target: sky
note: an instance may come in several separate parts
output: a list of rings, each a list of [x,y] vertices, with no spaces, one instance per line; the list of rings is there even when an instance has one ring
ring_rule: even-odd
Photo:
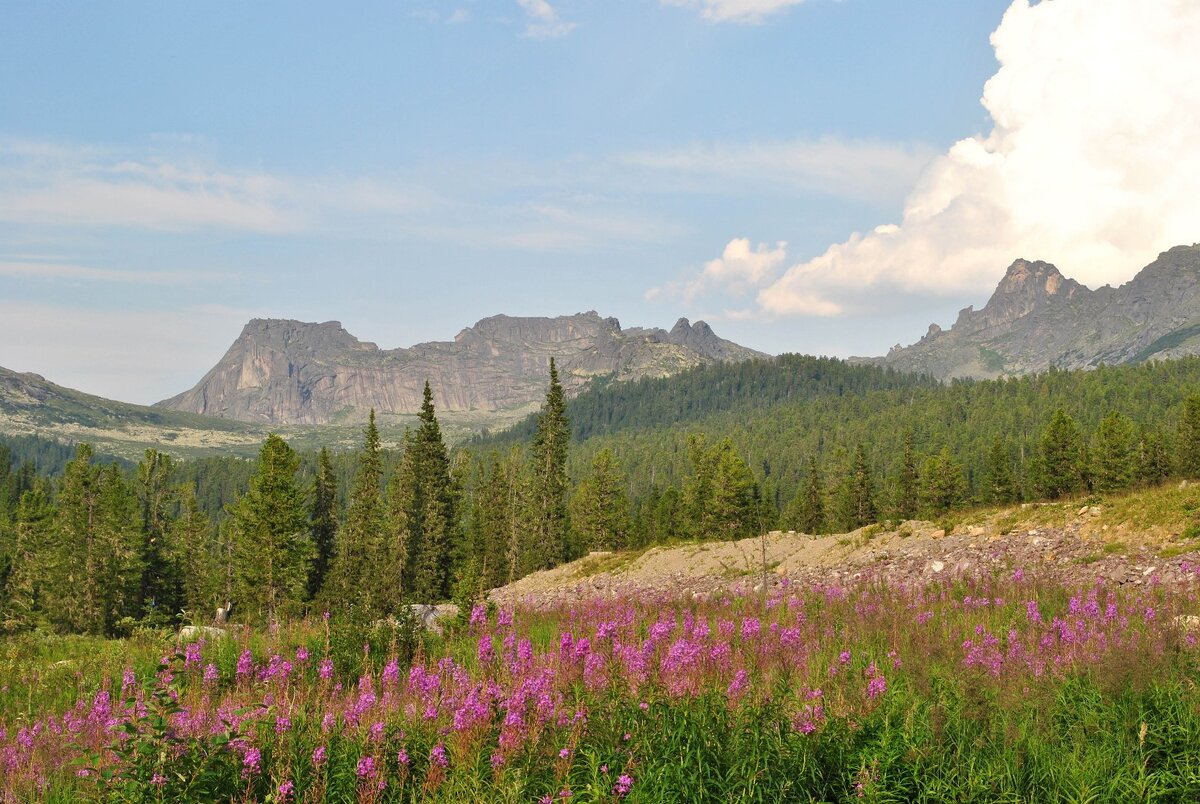
[[[672,0],[399,0],[346,4],[275,2],[131,2],[14,2],[0,8],[0,365],[110,398],[149,404],[189,388],[217,361],[253,316],[339,321],[358,338],[390,348],[446,339],[489,314],[560,316],[593,309],[628,326],[671,326],[678,317],[707,320],[721,336],[767,352],[870,356],[918,339],[932,321],[947,327],[963,306],[981,307],[1014,258],[1045,259],[1088,286],[1125,282],[1164,249],[1200,238],[1200,4],[1190,0]]]

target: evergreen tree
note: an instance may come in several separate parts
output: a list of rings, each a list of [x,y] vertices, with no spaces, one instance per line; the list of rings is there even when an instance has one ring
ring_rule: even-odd
[[[1012,460],[1006,443],[1003,437],[997,434],[992,441],[987,460],[987,487],[985,497],[988,501],[999,504],[1007,504],[1015,502],[1017,498],[1017,487],[1013,473]]]
[[[1139,434],[1136,446],[1136,469],[1138,481],[1150,485],[1160,484],[1171,475],[1172,468],[1169,450],[1161,429],[1150,427],[1143,427]]]
[[[364,443],[358,457],[358,465],[344,521],[337,532],[334,557],[323,587],[323,598],[330,609],[354,606],[366,617],[380,613],[383,603],[378,599],[385,586],[392,588],[399,586],[399,578],[391,573],[394,567],[385,552],[385,533],[391,531],[382,493],[383,469],[378,431],[373,408],[364,432]]]
[[[856,447],[851,464],[843,480],[840,494],[842,523],[850,531],[875,522],[878,517],[878,510],[876,506],[873,471],[867,457],[865,447],[860,443]]]
[[[825,491],[820,471],[815,456],[810,456],[808,462],[808,470],[801,485],[785,513],[783,521],[786,528],[802,533],[813,535],[826,533],[826,516]]]
[[[170,538],[172,523],[172,512],[178,501],[178,489],[173,484],[174,463],[170,456],[149,448],[137,468],[137,494],[141,510],[143,570],[139,590],[139,602],[144,611],[157,610],[161,615],[172,616],[182,607],[182,579],[179,566],[173,559]]]
[[[726,438],[709,447],[703,435],[689,436],[689,456],[692,466],[692,476],[685,482],[682,505],[686,519],[686,531],[694,539],[732,539],[750,535],[758,526],[760,517],[756,499],[754,479],[747,464],[738,454],[730,438]]]
[[[450,475],[450,465],[447,452],[435,413],[430,385],[426,381],[422,406],[419,416],[420,424],[407,445],[406,462],[411,457],[412,509],[408,512],[410,588],[414,597],[426,603],[449,598],[452,574],[451,551],[455,544],[458,524],[455,493]]]
[[[1084,484],[1082,442],[1077,423],[1060,407],[1054,413],[1050,422],[1042,435],[1039,458],[1039,488],[1045,496],[1053,499],[1081,490]]]
[[[630,527],[629,516],[629,502],[624,490],[624,481],[611,448],[603,448],[593,460],[591,475],[578,485],[572,499],[571,520],[579,535],[579,541],[585,550],[600,551],[621,549],[627,546]]]
[[[566,416],[564,392],[560,383],[554,359],[550,360],[550,381],[544,404],[539,415],[530,453],[531,464],[530,509],[530,569],[545,569],[561,563],[569,558],[569,517],[567,507],[568,478],[566,469],[570,436],[569,422]]]
[[[37,625],[44,617],[46,588],[58,574],[58,553],[53,548],[56,512],[49,501],[45,482],[39,482],[21,495],[14,517],[11,565],[6,591],[7,607],[0,625],[4,630]]]
[[[965,485],[961,466],[952,460],[948,448],[943,448],[939,453],[926,459],[922,473],[921,496],[921,508],[928,514],[937,516],[945,513],[961,504],[964,494]]]
[[[1093,468],[1092,475],[1095,489],[1103,494],[1128,488],[1133,483],[1137,469],[1133,425],[1131,421],[1119,412],[1114,411],[1103,419],[1096,433],[1096,444],[1093,454]]]
[[[1200,394],[1192,394],[1185,399],[1179,419],[1176,447],[1177,451],[1176,463],[1178,474],[1188,478],[1200,478]]]
[[[904,447],[896,480],[896,490],[895,509],[897,517],[904,520],[914,519],[917,514],[921,484],[921,480],[916,463],[912,432],[905,435]]]
[[[313,552],[309,531],[306,494],[296,478],[301,460],[279,435],[269,434],[259,454],[258,462],[248,491],[229,512],[233,523],[236,599],[242,610],[254,616],[273,622],[281,612],[298,611],[305,594]]]
[[[327,448],[322,447],[319,455],[310,514],[310,536],[314,551],[314,559],[308,582],[308,591],[310,599],[317,596],[331,564],[339,517],[336,479]]]
[[[210,520],[201,508],[192,487],[184,486],[180,494],[180,513],[171,526],[172,562],[180,568],[182,579],[182,606],[193,623],[207,622],[217,607],[230,600],[224,586],[218,544],[214,537]]]

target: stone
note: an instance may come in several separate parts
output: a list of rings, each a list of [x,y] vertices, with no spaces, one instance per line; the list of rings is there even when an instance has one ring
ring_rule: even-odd
[[[177,642],[181,643],[195,641],[200,639],[211,640],[218,640],[228,638],[228,633],[225,629],[211,626],[195,625],[182,626],[178,633],[177,638]]]
[[[944,561],[936,560],[930,563],[930,569],[935,573],[939,573],[943,571],[945,567]]]

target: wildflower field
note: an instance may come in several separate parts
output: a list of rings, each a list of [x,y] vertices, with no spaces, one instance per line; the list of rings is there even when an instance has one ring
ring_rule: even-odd
[[[784,580],[765,592],[734,592],[705,599],[592,599],[550,612],[477,607],[443,637],[387,625],[359,624],[339,614],[182,646],[145,637],[120,643],[27,636],[0,644],[0,798],[5,802],[47,801],[628,802],[759,801],[1200,801],[1200,652],[1195,628],[1200,569],[1188,566],[1183,584],[1069,588],[1013,570],[995,579],[944,579],[920,588],[798,586]]]

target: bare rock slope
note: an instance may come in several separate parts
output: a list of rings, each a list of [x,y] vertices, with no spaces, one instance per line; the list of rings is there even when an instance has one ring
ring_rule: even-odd
[[[1043,371],[1051,368],[1078,369],[1200,354],[1200,245],[1175,247],[1165,252],[1124,285],[1092,290],[1064,276],[1051,263],[1015,260],[983,310],[964,309],[948,331],[933,324],[923,339],[907,347],[895,346],[887,356],[873,360],[903,371],[927,373],[944,380],[958,377],[991,378]]]
[[[623,330],[617,320],[590,312],[554,318],[489,317],[461,331],[453,341],[428,343],[385,351],[373,343],[359,341],[335,321],[318,324],[287,320],[253,319],[221,360],[190,390],[157,404],[162,407],[252,422],[288,424],[324,424],[350,417],[361,418],[369,408],[388,413],[414,413],[420,408],[425,380],[430,382],[439,410],[452,412],[512,410],[537,404],[544,396],[550,358],[555,357],[565,390],[570,394],[598,375],[622,380],[669,375],[707,362],[744,360],[767,356],[718,337],[706,323],[680,319],[672,330],[633,328]]]

